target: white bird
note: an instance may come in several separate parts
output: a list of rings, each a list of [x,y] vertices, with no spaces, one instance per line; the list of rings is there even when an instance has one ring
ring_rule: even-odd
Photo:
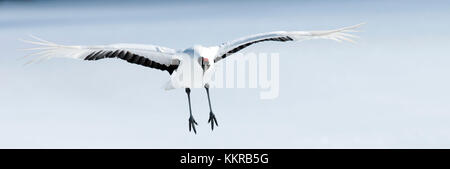
[[[280,31],[258,34],[241,38],[216,46],[207,47],[198,45],[182,50],[177,50],[159,46],[139,44],[120,44],[89,46],[73,46],[61,45],[54,43],[32,36],[35,40],[34,41],[26,40],[21,41],[41,46],[24,50],[36,50],[40,51],[32,54],[38,56],[30,62],[52,58],[59,57],[79,59],[91,61],[107,58],[118,58],[136,64],[168,72],[170,75],[170,80],[166,83],[165,88],[167,90],[178,88],[184,88],[188,98],[189,110],[190,115],[189,120],[189,131],[193,130],[195,134],[197,124],[192,115],[190,96],[190,88],[206,88],[210,111],[208,123],[211,123],[211,129],[214,130],[214,125],[218,126],[216,118],[212,110],[209,92],[210,83],[215,70],[215,63],[253,44],[261,42],[270,41],[286,42],[289,41],[299,41],[313,39],[331,39],[339,42],[344,41],[355,42],[351,39],[357,37],[348,33],[358,31],[354,30],[363,24],[359,24],[352,26],[333,30],[319,31]]]

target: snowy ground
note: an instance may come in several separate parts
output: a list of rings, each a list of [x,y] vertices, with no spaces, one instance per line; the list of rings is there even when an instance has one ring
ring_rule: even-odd
[[[448,52],[450,41],[448,1],[368,1],[325,2],[305,1],[261,2],[257,1],[205,2],[188,3],[181,1],[170,3],[142,2],[138,1],[127,4],[120,1],[76,2],[69,1],[59,2],[50,1],[36,2],[0,2],[0,148],[7,148],[450,148],[450,58]],[[193,90],[192,94],[194,115],[199,123],[197,136],[188,132],[188,112],[186,96],[183,90],[166,92],[160,88],[167,79],[168,74],[116,60],[102,60],[94,63],[75,60],[56,59],[32,65],[22,66],[27,60],[19,59],[28,53],[18,49],[30,46],[17,40],[31,34],[63,44],[107,44],[121,42],[155,44],[175,48],[186,48],[195,44],[214,45],[242,36],[269,31],[330,29],[365,22],[358,45],[339,43],[323,40],[294,43],[263,43],[247,48],[241,52],[276,52],[280,54],[280,96],[274,100],[259,100],[259,89],[213,89],[211,93],[213,105],[220,126],[212,133],[207,123],[208,109],[205,91]]]

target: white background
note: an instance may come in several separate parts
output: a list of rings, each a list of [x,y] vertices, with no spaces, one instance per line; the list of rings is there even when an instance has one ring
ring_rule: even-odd
[[[80,3],[45,1],[15,3],[7,1],[0,4],[0,148],[7,148],[450,148],[450,56],[448,51],[450,42],[448,1],[338,1],[279,1],[267,2],[253,1],[209,2],[203,1],[192,3],[179,1],[162,3],[158,2],[85,1]],[[205,91],[197,88],[192,91],[193,114],[199,124],[197,136],[188,132],[188,107],[184,90],[164,91],[161,87],[169,78],[167,73],[113,59],[94,62],[65,59],[55,59],[32,65],[22,66],[29,59],[19,59],[29,53],[18,49],[32,47],[17,40],[32,34],[54,42],[70,45],[82,44],[86,45],[119,43],[147,43],[176,48],[186,48],[195,44],[214,45],[243,36],[264,32],[282,30],[313,30],[332,29],[367,21],[362,28],[363,32],[357,33],[361,38],[357,45],[321,40],[287,43],[262,43],[246,48],[240,52],[280,53],[280,96],[274,100],[259,100],[260,89],[211,89],[213,108],[220,126],[212,132],[207,122],[209,110]]]

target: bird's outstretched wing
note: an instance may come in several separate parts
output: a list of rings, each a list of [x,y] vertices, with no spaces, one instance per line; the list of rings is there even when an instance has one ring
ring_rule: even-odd
[[[36,45],[40,47],[24,49],[27,50],[34,50],[39,51],[27,56],[39,56],[29,62],[29,63],[45,59],[58,57],[79,59],[92,61],[93,60],[97,60],[105,58],[118,58],[136,64],[169,72],[171,74],[179,66],[180,60],[175,56],[176,50],[168,48],[151,45],[135,44],[116,44],[108,45],[86,46],[71,46],[61,45],[38,38],[30,35],[35,40],[22,40],[22,41]]]
[[[354,30],[364,24],[362,23],[357,25],[342,28],[333,30],[319,31],[281,31],[258,34],[237,39],[223,44],[219,46],[219,52],[214,61],[216,62],[243,49],[244,48],[256,43],[267,41],[277,41],[281,42],[292,41],[299,41],[313,39],[329,39],[334,40],[339,42],[346,41],[355,42],[351,39],[357,37],[348,33],[351,32],[358,32]]]

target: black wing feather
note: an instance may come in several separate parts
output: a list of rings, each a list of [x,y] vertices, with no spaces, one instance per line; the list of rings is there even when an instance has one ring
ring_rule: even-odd
[[[219,57],[215,59],[215,63],[216,62],[227,57],[228,56],[233,54],[253,44],[266,41],[278,41],[282,42],[289,41],[293,41],[293,39],[291,37],[287,36],[281,36],[283,37],[269,38],[257,40],[243,44],[239,46],[228,51]]]
[[[99,51],[95,51],[86,56],[84,60],[97,60],[105,58],[119,58],[127,61],[127,62],[136,64],[152,68],[161,70],[162,71],[168,71],[170,75],[171,73],[178,68],[178,65],[167,65],[159,63],[155,61],[150,60],[150,59],[133,53],[125,50],[105,51],[101,50]]]

